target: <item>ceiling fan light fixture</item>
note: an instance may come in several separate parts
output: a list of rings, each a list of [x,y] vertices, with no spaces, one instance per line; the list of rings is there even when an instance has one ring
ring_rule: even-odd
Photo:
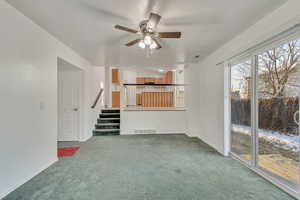
[[[146,47],[146,44],[141,40],[138,44],[139,47],[143,49]]]
[[[144,44],[148,46],[150,46],[153,42],[153,38],[152,40],[151,36],[147,35],[144,37]]]
[[[154,42],[150,45],[150,49],[156,49],[158,46],[156,42]]]

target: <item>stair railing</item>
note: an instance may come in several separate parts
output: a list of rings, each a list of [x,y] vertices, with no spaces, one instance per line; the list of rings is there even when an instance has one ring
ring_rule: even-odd
[[[135,84],[123,84],[124,92],[124,100],[123,105],[127,108],[143,110],[143,109],[148,110],[146,109],[164,110],[169,109],[167,110],[178,109],[185,109],[185,104],[184,100],[185,92],[185,84],[159,84],[151,83],[139,84],[133,83]]]
[[[92,106],[90,107],[93,109],[97,106],[98,102],[100,99],[104,91],[104,90],[105,89],[101,88]]]

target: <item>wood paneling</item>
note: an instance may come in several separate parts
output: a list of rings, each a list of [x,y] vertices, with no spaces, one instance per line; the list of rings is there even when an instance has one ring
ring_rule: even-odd
[[[136,83],[139,84],[144,84],[145,80],[145,78],[136,78]]]
[[[112,107],[115,108],[120,108],[120,92],[118,91],[113,91],[112,94]]]
[[[120,82],[120,76],[119,69],[112,69],[112,83],[119,84]]]
[[[141,106],[144,107],[174,107],[174,93],[172,92],[143,92],[143,93],[138,95],[140,95]]]
[[[142,94],[136,94],[136,105],[140,106],[141,104],[142,106]]]
[[[145,83],[155,83],[155,78],[147,77],[145,79]]]

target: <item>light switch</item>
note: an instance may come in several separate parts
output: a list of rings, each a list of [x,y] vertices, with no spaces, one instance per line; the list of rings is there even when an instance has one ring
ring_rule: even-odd
[[[40,103],[40,110],[44,110],[45,108],[45,104],[42,100]]]

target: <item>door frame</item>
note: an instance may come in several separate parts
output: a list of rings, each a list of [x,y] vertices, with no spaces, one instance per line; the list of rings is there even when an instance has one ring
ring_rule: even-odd
[[[75,73],[78,75],[78,100],[77,98],[78,104],[78,108],[76,120],[78,124],[76,134],[76,140],[72,140],[75,141],[80,141],[82,140],[83,132],[84,112],[83,110],[84,108],[83,96],[84,92],[84,71],[80,68],[59,57],[57,57],[57,141],[69,141],[67,140],[59,140],[59,135],[60,129],[59,124],[60,124],[59,120],[61,119],[60,114],[60,110],[61,104],[59,90],[60,85],[59,82],[59,70],[61,63],[62,62],[67,64],[71,67],[74,68]]]

